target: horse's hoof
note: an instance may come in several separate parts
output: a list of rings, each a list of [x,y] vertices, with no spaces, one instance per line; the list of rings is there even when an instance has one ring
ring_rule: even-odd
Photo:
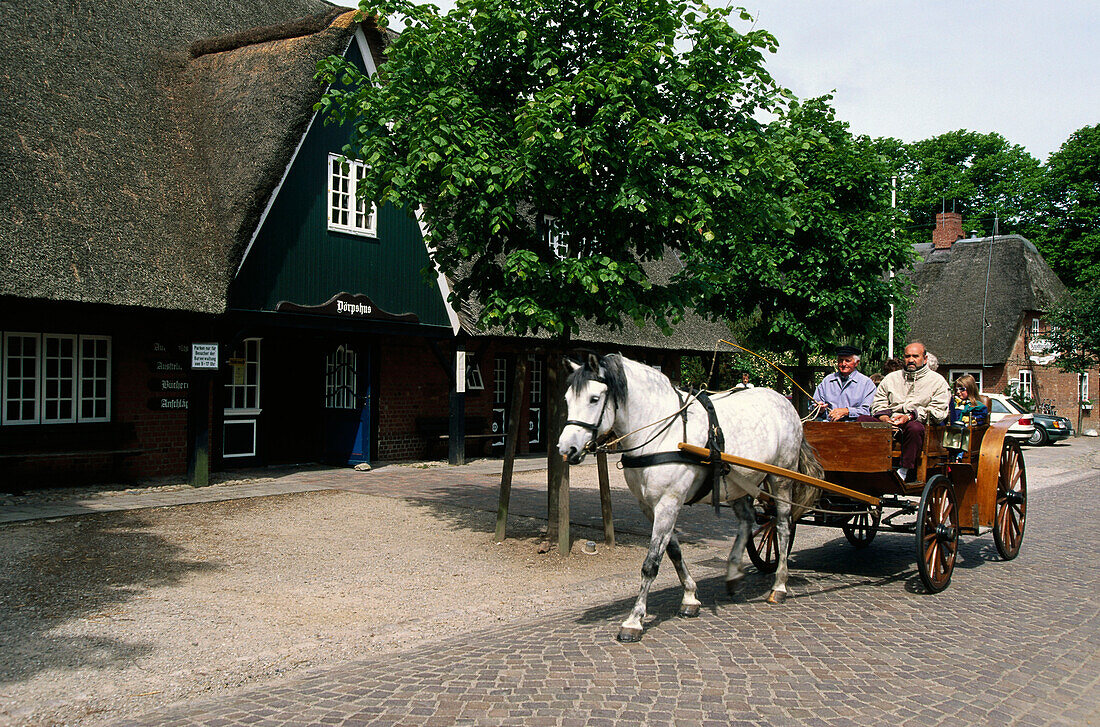
[[[729,596],[735,596],[740,589],[744,579],[725,580],[726,591]]]
[[[698,616],[700,612],[700,604],[691,604],[689,605],[682,605],[678,614],[682,617],[692,618]]]
[[[642,628],[621,627],[617,636],[617,640],[624,643],[631,643],[640,641],[642,633]]]
[[[786,597],[786,592],[773,590],[769,595],[767,599],[767,603],[772,604],[782,604]]]

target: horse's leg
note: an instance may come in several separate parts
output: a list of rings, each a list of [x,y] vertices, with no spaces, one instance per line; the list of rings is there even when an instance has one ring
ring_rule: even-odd
[[[793,494],[792,481],[787,478],[773,477],[768,475],[773,487],[778,496],[775,500],[776,506],[776,522],[778,557],[778,564],[772,590],[767,599],[768,603],[776,604],[784,602],[786,596],[786,584],[788,576],[788,569],[787,558],[792,531],[791,514],[791,501]]]
[[[686,617],[694,617],[698,615],[701,607],[701,602],[697,597],[697,584],[690,575],[683,559],[679,541],[673,533],[670,538],[667,548],[667,552],[684,589],[684,593],[679,614]]]
[[[635,605],[627,619],[622,623],[618,635],[620,641],[629,642],[638,641],[642,633],[642,623],[646,613],[646,604],[649,591],[658,573],[660,563],[668,547],[681,503],[672,495],[661,498],[653,508],[652,515],[653,524],[650,545],[641,570],[642,578],[638,596]]]
[[[736,536],[727,561],[726,583],[727,593],[732,596],[740,584],[744,576],[743,558],[746,547],[752,532],[752,528],[755,523],[755,511],[752,504],[753,500],[751,496],[746,495],[734,500],[732,504],[732,509],[735,519]]]

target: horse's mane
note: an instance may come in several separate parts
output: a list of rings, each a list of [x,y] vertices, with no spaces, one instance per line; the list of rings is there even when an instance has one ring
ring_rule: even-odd
[[[572,372],[567,379],[567,385],[575,392],[579,393],[588,382],[595,380],[599,380],[606,384],[613,404],[619,405],[625,402],[627,393],[627,381],[621,354],[610,354],[596,360],[595,356],[590,356],[584,365]]]

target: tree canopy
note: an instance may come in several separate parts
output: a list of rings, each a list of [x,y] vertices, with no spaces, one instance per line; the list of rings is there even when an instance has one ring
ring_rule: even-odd
[[[954,211],[962,214],[964,231],[992,232],[994,219],[998,220],[1000,234],[1019,233],[1030,237],[1035,234],[1040,205],[1041,163],[1021,146],[1012,144],[999,134],[958,130],[908,144],[889,138],[875,141],[879,150],[891,158],[898,178],[898,207],[909,220],[902,235],[911,242],[928,242],[938,212]]]
[[[902,280],[888,278],[888,271],[908,267],[912,261],[912,247],[892,233],[896,219],[890,205],[890,174],[888,162],[868,137],[851,135],[847,123],[837,120],[828,96],[790,105],[789,112],[768,127],[769,140],[779,156],[793,171],[777,178],[778,184],[771,190],[784,205],[788,223],[778,230],[758,231],[750,239],[721,239],[698,247],[692,263],[706,273],[705,288],[711,292],[708,307],[739,323],[737,332],[747,340],[767,346],[771,350],[808,354],[832,351],[836,343],[849,342],[866,346],[885,337],[890,302],[900,299]]]
[[[1078,129],[1046,162],[1041,190],[1042,202],[1040,229],[1036,241],[1046,261],[1069,287],[1095,287],[1100,279],[1100,124]]]
[[[369,165],[359,190],[367,198],[422,210],[435,265],[454,280],[457,299],[479,301],[482,325],[500,325],[517,334],[541,330],[560,335],[584,319],[616,327],[624,316],[668,327],[690,302],[690,280],[651,280],[642,264],[672,251],[687,255],[698,240],[745,239],[780,213],[767,194],[790,169],[769,154],[768,130],[754,117],[761,112],[781,113],[787,95],[764,69],[763,54],[776,48],[776,40],[761,28],[739,34],[729,22],[731,11],[702,4],[664,0],[565,0],[549,4],[541,0],[461,0],[449,14],[404,0],[375,4],[364,0],[359,9],[382,23],[402,15],[406,25],[392,41],[375,83],[336,57],[322,63],[318,77],[332,85],[318,106],[330,121],[351,123],[354,131],[345,153]],[[558,256],[548,243],[547,222],[567,244],[568,254]]]

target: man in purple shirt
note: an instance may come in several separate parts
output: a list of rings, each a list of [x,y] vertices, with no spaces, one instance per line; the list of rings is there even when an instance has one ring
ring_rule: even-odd
[[[870,406],[877,387],[871,379],[857,370],[860,359],[860,351],[852,346],[838,346],[837,351],[837,371],[826,376],[816,389],[813,398],[824,413],[824,418],[830,421],[854,421],[859,415],[870,415]]]

